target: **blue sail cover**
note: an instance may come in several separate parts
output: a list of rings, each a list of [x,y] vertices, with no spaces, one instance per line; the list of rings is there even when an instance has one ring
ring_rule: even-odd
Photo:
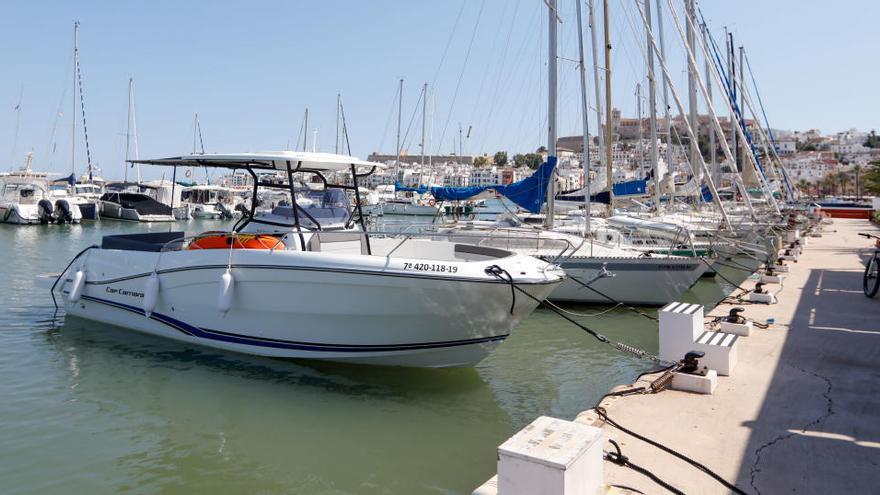
[[[645,195],[647,190],[647,180],[634,180],[626,182],[613,184],[614,197],[620,197],[638,195]],[[591,196],[591,202],[610,204],[610,196],[607,191],[603,191]],[[583,193],[578,195],[557,195],[556,199],[562,201],[584,202],[584,197]]]
[[[52,180],[52,183],[59,184],[63,182],[67,183],[71,186],[75,185],[77,182],[75,174],[72,173],[70,176]]]
[[[429,188],[425,185],[420,184],[417,188],[405,186],[398,182],[395,182],[395,191],[410,192],[415,192],[421,194],[425,194],[429,192]]]
[[[553,156],[549,156],[546,162],[541,165],[532,175],[522,180],[506,185],[475,186],[467,187],[432,187],[429,192],[439,201],[459,201],[468,199],[490,189],[504,196],[521,207],[533,213],[539,213],[546,198],[546,191],[558,159]]]

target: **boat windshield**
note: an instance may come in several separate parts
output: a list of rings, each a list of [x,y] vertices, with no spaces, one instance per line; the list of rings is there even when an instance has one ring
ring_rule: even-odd
[[[306,227],[314,227],[314,223],[307,217],[310,216],[320,223],[322,227],[327,227],[347,221],[351,213],[350,206],[351,202],[344,190],[327,188],[322,190],[296,190],[297,196],[297,203],[302,211],[306,211],[308,215],[299,214],[301,224]],[[281,205],[273,207],[270,214],[294,221],[294,215],[292,207],[288,205]],[[260,214],[255,220],[260,221]]]

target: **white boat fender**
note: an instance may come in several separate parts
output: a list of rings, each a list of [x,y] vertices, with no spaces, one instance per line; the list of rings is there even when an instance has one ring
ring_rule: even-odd
[[[219,283],[218,300],[217,299],[218,308],[224,315],[231,309],[234,293],[234,287],[235,281],[231,272],[228,268],[222,275]]]
[[[143,304],[143,308],[145,312],[145,316],[150,317],[157,304],[158,300],[160,284],[158,274],[154,271],[149,277],[145,283]]]
[[[68,296],[68,301],[71,303],[75,303],[80,300],[86,279],[85,272],[81,266],[74,274]]]

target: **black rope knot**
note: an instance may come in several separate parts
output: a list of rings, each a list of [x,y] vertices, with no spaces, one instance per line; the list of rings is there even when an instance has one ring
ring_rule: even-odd
[[[516,290],[517,288],[512,277],[509,272],[497,265],[491,265],[485,268],[485,273],[492,275],[501,280],[509,284],[511,288],[511,294],[512,300],[510,310],[510,314],[513,315],[516,304]]]
[[[605,459],[613,463],[621,466],[625,466],[629,461],[628,457],[623,455],[621,449],[619,445],[616,441],[609,439],[609,443],[615,448],[615,452],[610,452],[606,454]]]

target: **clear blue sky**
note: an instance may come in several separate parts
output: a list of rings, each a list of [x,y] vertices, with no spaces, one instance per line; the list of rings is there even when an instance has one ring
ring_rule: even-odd
[[[199,112],[207,151],[273,150],[295,145],[306,105],[311,111],[310,128],[318,128],[318,149],[334,151],[336,92],[342,92],[354,155],[364,156],[376,150],[394,151],[396,81],[404,77],[404,127],[411,117],[422,83],[433,83],[433,152],[450,153],[460,124],[474,127],[464,153],[531,151],[545,142],[546,74],[546,11],[542,0],[349,1],[199,2],[157,0],[148,2],[9,1],[0,6],[0,154],[3,171],[22,162],[27,151],[33,149],[37,168],[63,172],[70,169],[71,48],[73,20],[79,20],[82,73],[92,161],[100,164],[106,177],[121,177],[128,77],[134,77],[141,157],[165,156],[188,152],[192,145],[193,113]],[[871,1],[809,2],[790,0],[703,3],[702,7],[715,37],[728,25],[747,50],[772,124],[775,128],[836,130],[880,128],[880,101],[877,97],[880,4]],[[634,85],[646,78],[632,1],[611,0],[614,101],[627,114],[635,114]],[[560,135],[580,132],[576,70],[572,62],[560,62]],[[560,0],[560,57],[577,58],[574,2]],[[665,23],[672,72],[683,92],[685,79],[681,45],[667,13]],[[416,116],[406,148],[417,154],[421,116]],[[23,87],[21,122],[14,158],[13,149],[19,91]],[[77,167],[83,171],[85,155],[80,121]]]

